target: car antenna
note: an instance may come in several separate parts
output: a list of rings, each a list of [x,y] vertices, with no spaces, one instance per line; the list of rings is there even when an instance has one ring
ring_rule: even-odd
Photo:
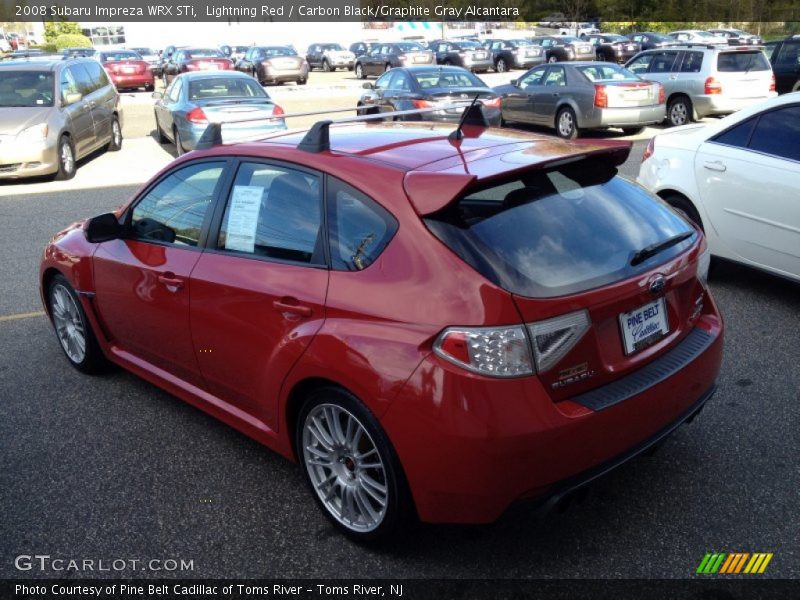
[[[457,128],[449,134],[448,139],[452,142],[460,141],[464,136],[462,130],[463,125],[471,125],[483,127],[490,127],[482,110],[482,106],[478,104],[479,94],[476,95],[472,102],[464,111],[462,115]]]

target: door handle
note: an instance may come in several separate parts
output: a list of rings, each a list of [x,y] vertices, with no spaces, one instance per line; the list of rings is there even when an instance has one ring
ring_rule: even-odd
[[[727,167],[719,161],[712,162],[705,162],[704,167],[709,170],[721,172],[725,172]]]
[[[298,315],[304,317],[310,317],[312,314],[312,310],[310,306],[301,305],[297,299],[292,297],[286,297],[273,301],[273,306],[278,312],[287,313]]]
[[[677,80],[677,75],[671,75],[670,77],[669,75],[669,80]]]
[[[169,288],[176,288],[176,290],[183,288],[184,284],[184,280],[175,276],[174,273],[167,272],[158,276],[158,281],[163,284]]]

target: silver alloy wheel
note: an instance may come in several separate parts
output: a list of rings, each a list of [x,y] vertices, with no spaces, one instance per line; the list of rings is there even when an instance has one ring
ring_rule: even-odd
[[[78,308],[72,296],[63,284],[56,283],[51,290],[51,307],[53,319],[57,336],[67,356],[75,363],[81,363],[86,355],[86,331]]]
[[[313,408],[306,417],[302,433],[303,457],[310,480],[323,505],[340,524],[353,531],[364,533],[372,531],[379,527],[385,517],[389,499],[389,492],[387,474],[379,452],[373,440],[357,417],[339,405],[324,403]]]
[[[674,103],[670,110],[670,120],[673,125],[678,126],[686,124],[688,120],[688,110],[686,104],[682,100]]]
[[[571,134],[574,127],[574,120],[572,114],[569,110],[564,110],[559,117],[558,124],[559,134],[565,137],[569,137]]]
[[[60,158],[63,172],[66,174],[70,174],[74,171],[75,165],[74,155],[70,144],[68,140],[64,139],[61,144],[60,154]]]
[[[114,146],[117,147],[121,146],[122,140],[121,128],[117,119],[113,119],[112,124],[112,137]]]
[[[355,68],[356,74],[357,79],[363,79],[363,69],[362,64],[358,63]]]
[[[507,71],[507,68],[506,63],[504,59],[499,59],[496,66],[496,71],[499,73],[503,73]]]

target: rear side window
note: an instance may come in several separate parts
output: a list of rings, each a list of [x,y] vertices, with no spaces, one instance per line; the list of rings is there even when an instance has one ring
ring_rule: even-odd
[[[746,148],[755,124],[758,119],[755,117],[745,121],[715,137],[712,141],[729,146]]]
[[[535,171],[471,193],[441,213],[424,220],[430,230],[466,262],[492,282],[515,294],[531,297],[552,297],[576,293],[631,277],[666,261],[686,250],[694,242],[695,234],[635,266],[630,264],[635,253],[649,246],[693,230],[682,218],[644,190],[614,175],[616,170],[605,165],[597,166],[581,162],[549,172]]]
[[[750,148],[756,151],[800,162],[800,106],[790,106],[780,109],[771,111],[761,116],[750,140]]]
[[[91,78],[93,79],[97,88],[103,88],[110,84],[105,71],[99,63],[88,63],[84,65],[87,69]]]
[[[397,222],[390,213],[362,193],[340,180],[328,177],[328,220],[332,267],[337,270],[356,271],[363,270],[373,263],[389,243],[397,229]]]
[[[680,72],[689,73],[700,73],[704,56],[702,52],[686,52],[680,67]]]
[[[762,71],[771,69],[769,62],[764,54],[761,50],[755,50],[744,52],[727,52],[719,54],[717,60],[717,70],[720,72],[739,72]]]

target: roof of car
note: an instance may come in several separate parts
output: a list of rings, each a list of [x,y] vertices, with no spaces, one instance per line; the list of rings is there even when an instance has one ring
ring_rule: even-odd
[[[30,70],[53,71],[58,65],[65,64],[69,64],[68,61],[72,59],[56,55],[51,57],[44,56],[37,56],[29,58],[18,58],[6,60],[0,62],[0,69],[5,70]]]

